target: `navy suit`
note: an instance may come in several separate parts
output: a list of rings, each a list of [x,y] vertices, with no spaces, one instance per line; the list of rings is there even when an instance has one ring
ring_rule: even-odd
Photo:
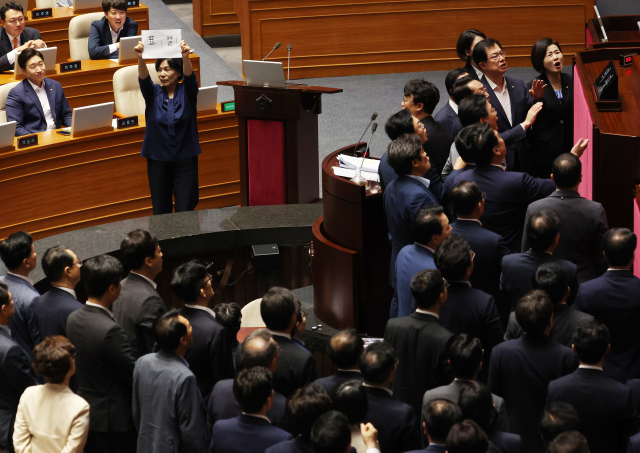
[[[404,317],[410,315],[415,309],[415,304],[413,296],[410,289],[410,284],[413,277],[416,273],[426,269],[436,269],[433,252],[418,243],[405,246],[398,254],[395,265],[396,281],[396,294],[391,303],[390,312],[390,318]]]
[[[32,333],[34,344],[38,344],[47,337],[53,335],[58,335],[67,336],[67,323],[69,315],[78,310],[83,308],[83,304],[77,301],[72,294],[56,287],[54,287],[43,295],[34,299],[31,308],[34,329]]]
[[[34,299],[40,295],[38,291],[28,282],[22,278],[10,274],[0,277],[0,281],[4,282],[7,286],[13,297],[15,312],[8,325],[15,340],[23,349],[30,360],[32,351],[36,344],[31,337],[31,333],[30,326],[33,321],[29,318],[30,312],[29,308],[32,304]]]
[[[104,18],[92,22],[88,43],[89,56],[92,60],[109,58],[114,59],[119,57],[119,48],[112,53],[109,52],[109,45],[113,44],[110,30],[110,26],[105,16]],[[137,23],[127,16],[116,41],[119,42],[122,37],[129,37],[136,36],[138,29]]]
[[[458,118],[457,114],[453,109],[448,100],[444,107],[439,110],[437,114],[434,115],[433,119],[447,130],[452,139],[456,138],[451,134],[454,121]]]
[[[578,292],[574,306],[578,310],[588,313],[606,324],[610,334],[611,353],[604,358],[604,374],[620,382],[625,382],[630,379],[640,377],[640,371],[640,323],[640,279],[634,276],[631,271],[621,270],[606,271],[602,276],[582,284]]]
[[[339,370],[332,375],[323,378],[317,379],[314,383],[319,385],[326,390],[327,393],[330,393],[335,387],[343,382],[350,380],[355,379],[362,381],[363,377],[359,371]]]
[[[625,385],[632,390],[632,395],[637,412],[640,413],[640,379],[636,378],[637,379],[631,379],[627,381]]]
[[[314,357],[308,350],[291,340],[279,335],[273,335],[274,340],[276,341],[281,349],[278,366],[273,375],[273,386],[275,391],[287,397],[296,390],[315,380],[317,376],[317,365]]]
[[[308,441],[303,440],[303,437],[298,436],[291,440],[285,441],[275,445],[267,449],[264,453],[314,453],[312,447]]]
[[[436,121],[433,116],[428,116],[420,120],[425,128],[427,134],[428,140],[424,143],[423,147],[428,157],[433,168],[437,169],[438,172],[441,173],[447,160],[452,142],[450,132]]]
[[[233,419],[217,421],[212,430],[212,437],[210,449],[210,453],[264,453],[266,449],[278,443],[292,439],[292,435],[285,431],[271,425],[265,420],[257,417],[246,415],[241,415]]]
[[[559,401],[571,404],[577,411],[580,420],[579,431],[586,437],[591,453],[625,453],[627,449],[628,438],[638,432],[637,412],[633,401],[631,389],[622,384],[607,377],[600,370],[580,368],[571,374],[551,382],[548,387],[547,404]]]
[[[41,102],[27,78],[9,91],[6,102],[6,109],[7,121],[17,121],[15,136],[21,136],[46,131],[47,125]],[[70,127],[72,123],[72,112],[60,83],[46,77],[43,82],[54,121],[56,129],[63,127]]]
[[[0,30],[0,71],[6,71],[14,68],[14,65],[9,63],[7,54],[13,50],[11,37],[10,39],[3,26]],[[41,39],[41,33],[36,29],[25,26],[19,38],[20,40],[20,46],[31,40]]]
[[[516,434],[508,433],[496,430],[492,433],[488,434],[489,440],[492,443],[499,449],[501,453],[520,453],[522,446],[522,441],[520,436]]]
[[[420,450],[414,450],[407,453],[446,453],[447,449],[445,444],[440,445],[430,444],[426,449]]]
[[[637,435],[632,436],[629,440],[627,451],[627,453],[640,453],[640,434],[635,434]]]
[[[470,77],[475,80],[479,80],[484,79],[484,74],[480,79],[474,67],[471,62],[472,61],[468,61],[463,68],[464,69],[466,70],[469,76]]]
[[[474,181],[486,195],[485,200],[485,211],[481,219],[483,227],[502,236],[506,242],[510,251],[516,253],[520,251],[522,239],[524,222],[526,211],[529,204],[551,194],[556,188],[552,181],[532,177],[525,173],[517,172],[505,172],[499,167],[491,165],[479,167],[469,170],[454,170],[445,182],[445,187],[448,192],[460,181]]]

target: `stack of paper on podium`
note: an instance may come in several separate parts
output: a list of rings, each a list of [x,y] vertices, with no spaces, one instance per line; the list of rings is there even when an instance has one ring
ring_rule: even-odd
[[[357,166],[362,165],[361,174],[363,177],[370,181],[379,181],[378,169],[380,162],[379,160],[375,159],[362,158],[341,154],[337,156],[340,167],[333,167],[334,174],[341,177],[352,178],[355,176],[355,170]]]

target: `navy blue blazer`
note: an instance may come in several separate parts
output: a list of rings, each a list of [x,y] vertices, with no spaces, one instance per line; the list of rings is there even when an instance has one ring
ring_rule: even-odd
[[[9,63],[7,54],[13,50],[11,39],[8,35],[3,26],[0,29],[0,71],[5,71],[13,69],[14,65]],[[38,29],[29,27],[25,27],[20,37],[20,43],[23,44],[31,40],[41,39],[41,35]]]
[[[6,101],[6,109],[7,121],[17,121],[15,136],[21,136],[46,131],[47,125],[42,106],[28,79],[24,79],[9,92]],[[45,77],[44,85],[56,128],[72,126],[72,111],[68,103],[61,84],[57,81]]]
[[[285,441],[275,445],[267,449],[264,453],[314,453],[313,449],[309,442],[306,442],[299,436],[291,440]],[[357,453],[356,449],[352,446],[349,453]]]
[[[636,411],[640,414],[640,381],[639,377],[634,379],[630,379],[624,384],[632,390],[631,394],[634,401],[634,405],[636,406]]]
[[[88,43],[89,56],[93,60],[99,59],[118,58],[119,54],[119,48],[112,53],[109,52],[109,47],[112,43],[112,39],[110,31],[110,25],[104,16],[102,19],[92,22]],[[137,23],[129,17],[127,16],[116,42],[120,42],[121,37],[129,37],[136,36],[138,29]]]
[[[475,80],[481,80],[478,76],[471,62],[472,61],[468,61],[462,69],[466,70],[469,76],[470,77]],[[484,75],[481,77],[484,78]]]
[[[628,438],[638,432],[638,422],[636,409],[633,401],[631,388],[605,376],[602,371],[591,369],[578,369],[574,373],[560,378],[549,383],[547,399],[547,404],[559,401],[571,404],[577,411],[580,420],[579,431],[586,437],[591,453],[626,453]]]
[[[524,453],[544,451],[544,447],[539,429],[539,423],[545,407],[548,383],[575,370],[579,363],[572,350],[553,341],[545,335],[534,337],[526,335],[518,339],[503,342],[493,349],[489,370],[488,387],[491,393],[503,397],[505,401],[510,431],[522,437]]]
[[[435,121],[445,128],[448,132],[452,139],[456,139],[452,134],[452,130],[454,122],[458,117],[457,113],[453,109],[448,100],[444,107],[441,108],[433,117]]]
[[[276,341],[281,349],[278,366],[273,375],[273,386],[275,391],[287,397],[296,390],[315,380],[317,376],[317,365],[314,356],[307,350],[295,342],[279,335],[273,335],[274,340]]]
[[[362,373],[358,371],[341,370],[337,370],[334,374],[323,378],[317,379],[314,383],[319,385],[326,390],[327,393],[330,393],[335,387],[343,382],[350,380],[355,379],[362,381],[363,379]]]
[[[584,283],[579,288],[575,303],[574,308],[589,314],[605,323],[609,330],[610,335],[611,353],[604,358],[604,374],[622,383],[640,376],[640,331],[638,327],[640,320],[640,279],[634,276],[631,271],[622,270],[606,271],[602,276]]]
[[[532,202],[548,196],[556,189],[555,184],[550,180],[534,178],[525,173],[518,172],[504,171],[499,167],[491,165],[479,167],[469,170],[454,170],[445,181],[445,187],[448,192],[459,182],[467,180],[475,182],[486,195],[485,202],[485,210],[481,219],[483,227],[503,237],[512,253],[520,252],[525,216],[528,205]]]
[[[428,116],[420,120],[425,128],[427,134],[428,140],[424,143],[423,147],[427,155],[430,159],[431,166],[437,170],[440,175],[448,158],[452,142],[450,132],[436,121],[433,116]]]
[[[210,453],[264,453],[266,449],[283,441],[291,440],[292,436],[287,432],[269,424],[266,420],[260,418],[247,415],[241,415],[232,419],[218,421],[214,426],[212,432],[212,437],[210,449]]]
[[[640,453],[640,434],[635,434],[637,435],[632,436],[629,440],[627,451],[627,453]]]
[[[440,445],[430,444],[426,449],[420,450],[414,450],[407,453],[446,453],[447,449],[446,450],[446,445]]]
[[[490,443],[491,441],[499,449],[501,453],[520,453],[522,445],[522,441],[520,435],[499,431],[495,431],[488,435]]]
[[[415,309],[415,304],[413,296],[410,289],[410,283],[414,275],[422,270],[429,269],[436,269],[433,253],[422,245],[415,243],[403,247],[398,254],[396,261],[396,295],[398,296],[393,298],[390,309],[390,318],[404,317],[410,315]]]
[[[438,170],[432,168],[423,176],[430,180],[430,184],[429,189],[441,205],[446,201],[446,194],[443,181]],[[397,179],[398,176],[393,169],[388,163],[386,153],[384,153],[380,161],[378,172],[382,189],[384,190],[393,180]]]
[[[53,335],[61,335],[67,337],[67,323],[69,315],[75,311],[83,308],[83,304],[79,302],[69,293],[59,288],[54,287],[41,296],[34,299],[30,309],[32,314],[34,328],[32,332],[32,336],[34,344],[38,344],[47,337]]]
[[[29,309],[34,299],[40,295],[38,291],[28,282],[21,278],[9,274],[0,277],[0,281],[4,282],[7,286],[13,297],[15,314],[10,320],[8,326],[10,328],[12,336],[15,340],[23,349],[30,360],[32,351],[36,344],[31,337],[30,325],[33,321],[29,317],[30,311]]]
[[[168,162],[188,159],[201,154],[197,126],[197,107],[198,85],[195,72],[191,76],[185,77],[183,83],[178,83],[175,91],[173,100],[169,102],[166,88],[153,83],[150,76],[143,80],[139,78],[139,84],[146,104],[145,111],[146,128],[141,153],[143,157],[155,160]],[[169,132],[173,127],[174,135]],[[170,110],[173,105],[173,115]],[[172,127],[168,126],[173,123]]]

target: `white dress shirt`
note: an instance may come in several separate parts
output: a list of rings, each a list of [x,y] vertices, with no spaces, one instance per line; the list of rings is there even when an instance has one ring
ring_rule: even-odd
[[[504,110],[510,125],[512,125],[512,117],[510,97],[507,86],[506,78],[503,76],[503,85],[504,86],[500,87],[487,77],[486,79],[501,105]]]
[[[484,73],[473,65],[472,66],[479,80],[481,80],[484,75]]]
[[[120,29],[116,32],[114,32],[110,25],[109,28],[112,40],[112,44],[109,45],[109,50],[110,54],[114,52],[118,49],[118,45],[117,43],[118,37],[123,28],[124,27],[120,27]]]
[[[215,313],[211,308],[193,304],[185,304],[186,307],[194,309],[202,310],[208,313],[215,319],[216,317]]]
[[[97,304],[88,301],[84,304],[87,306],[90,306],[99,308],[103,310],[108,313],[110,317],[115,320],[115,318],[112,311],[101,305]]]
[[[28,82],[32,87],[37,95],[42,107],[45,118],[47,125],[47,130],[51,130],[56,129],[56,125],[54,119],[46,92],[46,81],[43,80],[42,87],[38,87],[29,80]]]
[[[13,65],[15,62],[16,52],[16,48],[22,45],[21,39],[19,35],[17,38],[17,42],[17,46],[14,46],[13,40],[16,39],[16,37],[11,36],[8,32],[7,35],[11,43],[13,49],[11,52],[7,53],[7,59],[9,63]]]
[[[291,340],[291,335],[289,334],[278,332],[273,331],[269,330],[269,333],[273,336],[280,336],[288,339]]]
[[[450,98],[448,102],[450,106],[453,109],[456,114],[458,114],[458,105],[452,100]]]
[[[150,283],[154,289],[157,289],[157,283],[145,276],[139,273],[131,271],[131,273],[143,278],[144,279]]]
[[[26,281],[33,286],[34,282],[28,277],[23,276],[18,274],[7,271],[7,274],[16,277],[20,278]]]
[[[579,367],[581,369],[591,369],[596,370],[603,371],[603,368],[598,366],[581,364]]]
[[[54,285],[55,288],[62,290],[69,293],[70,294],[77,300],[77,296],[75,290],[68,288]]]
[[[429,311],[418,308],[417,307],[416,312],[419,313],[429,315],[439,319],[439,314],[434,313]]]
[[[418,181],[422,184],[428,189],[429,189],[430,185],[430,180],[426,178],[414,175],[406,175]]]

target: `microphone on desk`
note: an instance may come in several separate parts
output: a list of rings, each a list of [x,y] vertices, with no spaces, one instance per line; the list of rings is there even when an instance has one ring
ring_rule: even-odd
[[[377,129],[378,125],[377,121],[372,124],[371,131],[371,133],[369,141],[368,141],[366,149],[362,157],[364,158],[368,158],[369,156],[370,144],[372,140],[372,138]]]
[[[373,122],[377,117],[378,116],[378,112],[373,112],[370,122],[363,133],[359,140],[357,141],[355,146],[354,147],[354,156],[359,156],[357,155],[361,154],[356,151],[357,145],[362,139]]]
[[[261,60],[264,61],[265,61],[272,52],[277,49],[281,46],[281,43],[279,42],[277,42],[274,46],[272,50]]]
[[[291,43],[288,43],[287,46],[288,53],[287,68],[287,85],[289,84],[290,80],[289,74],[290,62],[290,56],[292,48],[292,47]]]

